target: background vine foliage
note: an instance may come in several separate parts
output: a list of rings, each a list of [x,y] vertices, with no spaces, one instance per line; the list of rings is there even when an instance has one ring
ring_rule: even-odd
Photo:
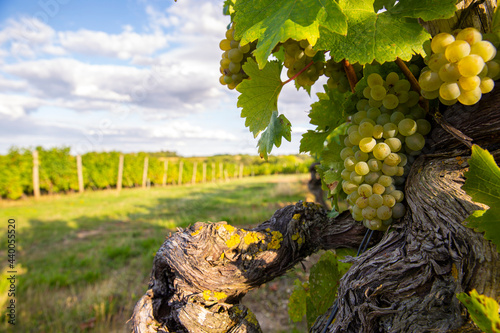
[[[258,138],[258,151],[264,159],[283,138],[290,141],[292,124],[278,108],[278,98],[283,85],[293,82],[297,88],[309,91],[324,74],[329,80],[308,113],[315,128],[302,136],[300,151],[309,153],[320,161],[319,171],[325,188],[329,191],[334,208],[330,213],[313,204],[299,202],[279,210],[268,220],[251,230],[237,229],[222,222],[214,224],[198,223],[167,238],[156,255],[148,291],[137,304],[132,320],[135,332],[261,332],[252,312],[239,302],[247,291],[280,275],[310,254],[322,249],[358,248],[369,230],[372,248],[356,257],[346,257],[352,265],[339,281],[336,300],[328,310],[313,299],[323,280],[337,278],[336,259],[325,257],[320,265],[333,267],[334,275],[319,267],[309,285],[296,285],[308,303],[300,306],[299,296],[291,299],[292,319],[307,313],[312,332],[414,332],[475,330],[457,293],[486,332],[500,332],[497,301],[500,295],[499,224],[494,212],[499,201],[500,170],[494,161],[500,157],[499,89],[494,89],[494,81],[500,77],[500,64],[496,58],[500,29],[500,20],[494,12],[496,4],[491,1],[424,0],[420,1],[366,0],[315,1],[225,0],[224,11],[232,20],[219,46],[222,50],[220,83],[240,93],[237,104],[248,128]],[[338,286],[330,280],[331,291]]]

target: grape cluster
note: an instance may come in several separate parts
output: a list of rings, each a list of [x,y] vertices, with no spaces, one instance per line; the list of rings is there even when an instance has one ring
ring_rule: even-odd
[[[249,78],[242,69],[242,65],[246,62],[247,58],[251,56],[251,52],[255,49],[255,45],[253,43],[242,45],[238,41],[234,39],[234,26],[225,32],[226,38],[221,41],[219,45],[221,50],[224,51],[220,64],[220,71],[222,75],[219,82],[223,85],[227,85],[228,88],[232,90],[244,79]]]
[[[432,54],[427,60],[428,67],[423,70],[419,78],[422,96],[427,99],[433,99],[438,98],[444,105],[451,105],[457,102],[467,105],[472,105],[478,102],[483,94],[490,92],[494,86],[494,80],[500,77],[500,64],[494,59],[496,55],[496,49],[492,43],[482,39],[482,34],[474,28],[467,28],[457,32],[455,36],[448,33],[441,33],[435,36],[431,41]]]
[[[409,169],[409,163],[420,151],[424,147],[425,141],[424,136],[430,132],[431,124],[425,119],[425,112],[418,104],[419,94],[410,90],[410,83],[404,79],[400,79],[398,73],[392,72],[387,75],[385,80],[377,73],[370,74],[367,78],[368,87],[363,90],[363,98],[358,101],[356,106],[357,112],[351,116],[351,122],[344,140],[345,147],[341,151],[340,155],[344,162],[344,168],[341,173],[343,190],[348,196],[347,198],[353,218],[358,221],[363,221],[364,226],[373,230],[386,230],[393,220],[400,218],[405,214],[405,208],[402,202],[404,198],[403,192],[398,188],[403,184]]]
[[[348,80],[342,63],[336,63],[333,59],[329,59],[326,63],[325,70],[325,75],[329,78],[327,81],[327,85],[329,89],[338,89],[342,94],[350,90],[350,85]],[[358,63],[354,63],[353,66],[355,72],[358,80],[362,77],[362,73],[363,67]]]
[[[312,86],[324,72],[324,61],[315,61],[311,64],[312,61],[317,52],[312,47],[307,40],[295,41],[297,40],[289,39],[282,44],[285,51],[285,56],[284,65],[287,69],[287,75],[289,79],[295,78],[296,83],[298,86],[305,87]],[[302,71],[307,66],[309,67],[303,71]]]

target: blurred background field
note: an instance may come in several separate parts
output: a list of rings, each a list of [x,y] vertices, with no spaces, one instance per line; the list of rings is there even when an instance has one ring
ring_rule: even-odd
[[[115,189],[77,193],[45,195],[36,200],[32,198],[0,201],[2,216],[16,219],[17,243],[17,323],[14,332],[125,332],[134,304],[146,290],[154,254],[168,234],[198,221],[224,221],[242,227],[251,227],[268,219],[278,209],[299,200],[314,200],[307,190],[308,174],[295,173],[288,175],[276,175],[236,178],[226,181],[198,183],[181,186],[153,186],[149,188],[124,188],[119,195]],[[264,332],[288,332],[301,327],[289,323],[286,311],[286,302],[295,278],[305,278],[305,272],[296,268],[282,278],[262,287],[245,298],[264,326]],[[3,273],[0,279],[0,301],[2,308],[7,300],[6,259],[0,265]],[[8,331],[13,328],[4,319],[0,324],[0,331]],[[261,315],[271,310],[276,313],[276,318],[268,318],[274,314]],[[6,253],[6,247],[2,244],[2,252]]]

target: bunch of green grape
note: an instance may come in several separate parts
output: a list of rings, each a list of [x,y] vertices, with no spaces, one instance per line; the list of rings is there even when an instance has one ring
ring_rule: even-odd
[[[284,65],[287,69],[287,75],[290,79],[295,77],[296,85],[303,87],[312,86],[324,72],[324,61],[315,61],[310,65],[317,52],[312,47],[307,40],[295,41],[297,40],[289,39],[281,45],[284,47],[285,53]],[[306,66],[310,66],[306,70],[302,71]]]
[[[397,73],[391,71],[384,80],[381,75],[374,73],[370,74],[367,78],[368,87],[363,90],[363,97],[356,103],[357,112],[351,116],[351,122],[344,140],[345,147],[341,151],[340,155],[344,162],[344,168],[341,173],[343,190],[348,196],[347,198],[353,218],[357,221],[363,221],[364,226],[373,230],[386,230],[393,220],[400,218],[405,215],[405,208],[402,202],[405,194],[398,187],[402,185],[409,170],[408,157],[418,155],[425,144],[424,136],[430,132],[431,124],[425,119],[425,112],[418,104],[419,94],[410,90],[410,83],[405,79],[401,79]]]
[[[350,85],[346,75],[344,67],[342,63],[336,63],[333,59],[329,59],[326,63],[325,70],[325,74],[328,78],[327,85],[329,89],[338,89],[342,94],[350,90]],[[355,72],[358,80],[362,77],[362,73],[363,67],[358,63],[354,63],[353,66]]]
[[[255,45],[253,43],[242,45],[238,41],[234,39],[234,26],[226,31],[226,38],[221,41],[219,45],[221,50],[224,51],[220,64],[220,71],[222,75],[220,78],[220,83],[227,86],[231,90],[235,89],[238,84],[244,79],[249,78],[242,69],[242,65],[246,62],[247,58],[251,56],[251,52],[255,49]]]
[[[423,70],[419,78],[422,97],[429,99],[439,98],[444,105],[451,105],[459,102],[465,105],[472,105],[478,102],[483,94],[490,92],[494,86],[494,80],[500,78],[500,64],[494,59],[497,53],[494,44],[482,38],[482,34],[474,28],[467,28],[456,32],[455,36],[448,33],[440,33],[431,40],[432,55],[427,60],[428,67]]]

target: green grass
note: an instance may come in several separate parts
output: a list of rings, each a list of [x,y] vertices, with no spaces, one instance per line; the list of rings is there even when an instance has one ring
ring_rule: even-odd
[[[0,331],[27,332],[125,332],[134,304],[146,290],[154,255],[168,234],[175,231],[177,227],[185,227],[198,221],[226,221],[234,225],[251,226],[267,220],[279,207],[307,198],[306,176],[291,175],[248,178],[222,183],[159,188],[122,190],[120,196],[114,191],[89,192],[64,196],[43,197],[37,201],[30,199],[14,202],[0,201],[3,219],[12,218],[16,220],[17,255],[16,259],[17,281],[16,307],[17,323],[15,327],[7,324],[5,315],[0,323]],[[0,305],[5,309],[8,286],[6,282],[7,258],[0,263]],[[5,242],[1,241],[2,254],[6,252]],[[1,236],[6,238],[6,226]]]

